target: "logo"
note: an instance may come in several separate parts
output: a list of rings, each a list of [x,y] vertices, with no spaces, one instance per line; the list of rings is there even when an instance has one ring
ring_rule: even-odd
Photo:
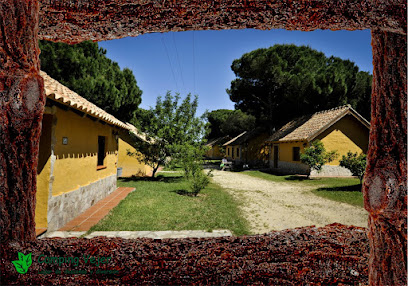
[[[31,266],[32,262],[31,253],[30,253],[27,255],[22,254],[24,253],[18,252],[18,256],[19,260],[13,261],[12,262],[14,265],[18,273],[24,274],[27,273],[29,267]]]

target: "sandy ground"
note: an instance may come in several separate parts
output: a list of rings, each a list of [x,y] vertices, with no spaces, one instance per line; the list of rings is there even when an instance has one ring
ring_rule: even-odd
[[[311,225],[322,226],[336,222],[348,225],[367,227],[367,222],[368,214],[364,209],[322,198],[311,193],[312,187],[300,187],[291,183],[277,183],[243,174],[225,171],[213,170],[213,181],[225,188],[236,198],[243,203],[242,209],[251,226],[251,231],[255,234],[259,234],[268,232],[272,230],[280,230]]]

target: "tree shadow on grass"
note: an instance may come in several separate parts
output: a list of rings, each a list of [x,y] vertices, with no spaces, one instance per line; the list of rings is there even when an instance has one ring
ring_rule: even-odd
[[[176,176],[167,176],[157,175],[157,176],[153,178],[151,177],[137,177],[139,176],[123,177],[119,178],[118,180],[122,182],[137,182],[142,181],[147,182],[145,181],[156,182],[172,183],[179,182],[184,178],[180,175],[181,176],[174,175]]]
[[[285,178],[285,180],[292,181],[297,181],[314,180],[318,180],[321,178],[307,178],[307,176],[305,175],[292,175]]]
[[[338,187],[327,187],[319,188],[315,191],[322,191],[339,192],[346,192],[344,191],[351,192],[361,192],[362,188],[362,186],[361,184],[357,184],[355,185],[346,186]]]
[[[286,175],[275,171],[271,169],[258,169],[258,171],[264,173],[277,176],[286,176]]]
[[[260,171],[260,172],[272,175],[282,177],[286,177],[283,179],[291,181],[297,181],[312,180],[316,180],[316,178],[312,178],[308,179],[306,175],[291,175],[289,176],[286,174],[279,173],[275,171],[268,169],[263,169],[258,171]]]
[[[184,190],[174,190],[170,192],[177,193],[179,195],[191,197],[197,197],[197,195],[193,192],[188,191]]]

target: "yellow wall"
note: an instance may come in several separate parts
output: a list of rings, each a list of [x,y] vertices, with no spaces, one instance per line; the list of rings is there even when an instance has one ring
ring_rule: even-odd
[[[37,188],[36,199],[35,220],[36,228],[47,228],[47,218],[48,204],[49,188],[51,168],[50,156],[51,154],[51,137],[52,119],[52,115],[44,114],[42,124],[42,130],[40,140],[40,145],[38,162],[37,171]]]
[[[136,157],[132,157],[127,155],[127,150],[132,152],[136,152],[136,149],[122,139],[119,139],[119,146],[118,163],[118,167],[123,167],[122,174],[123,177],[129,177],[133,175],[138,176],[151,176],[152,168],[146,165],[139,162]],[[138,153],[140,157],[143,154]]]
[[[58,108],[56,113],[57,121],[55,134],[56,138],[55,152],[56,160],[54,166],[54,180],[52,188],[52,195],[55,196],[75,190],[81,186],[85,186],[106,177],[116,174],[117,150],[117,142],[112,132],[114,129],[112,126],[93,120],[87,117],[83,117],[71,111],[66,111]],[[106,136],[106,156],[104,162],[106,168],[98,170],[97,168],[98,136]],[[62,144],[63,137],[68,137],[68,142],[67,146]]]
[[[218,158],[222,157],[224,155],[221,153],[221,149],[219,145],[214,145],[212,149],[213,149],[213,153],[212,156]]]
[[[233,160],[237,159],[236,152],[236,148],[239,148],[239,146],[232,146],[228,145],[227,147],[226,145],[226,151],[225,155],[227,158],[228,159],[235,159]],[[229,151],[229,155],[228,153]]]
[[[305,147],[303,145],[307,142],[303,141],[298,141],[294,142],[283,142],[279,143],[279,161],[283,161],[295,163],[302,163],[299,161],[293,161],[293,147],[300,147],[300,154],[302,154],[304,150]],[[272,149],[272,153],[271,158],[273,161],[273,146]]]
[[[206,156],[210,158],[222,158],[223,156],[222,152],[221,154],[221,149],[219,145],[215,145],[213,146],[209,149],[206,152]]]
[[[347,115],[339,121],[325,131],[316,138],[322,141],[327,151],[336,150],[339,155],[336,160],[332,161],[329,165],[339,165],[339,161],[342,157],[342,155],[346,155],[348,151],[360,153],[366,153],[368,148],[369,132],[368,128],[364,127],[360,122],[351,115]]]
[[[269,148],[265,145],[265,140],[269,137],[267,133],[263,133],[249,140],[248,145],[244,148],[242,161],[243,160],[247,160],[249,161],[254,160],[261,161],[268,160],[269,152]]]

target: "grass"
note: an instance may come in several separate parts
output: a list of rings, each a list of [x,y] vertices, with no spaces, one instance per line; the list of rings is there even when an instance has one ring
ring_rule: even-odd
[[[179,166],[174,166],[170,167],[168,166],[164,166],[162,170],[165,171],[183,171],[183,168]]]
[[[243,217],[238,208],[239,202],[233,199],[227,192],[217,185],[212,183],[208,186],[196,197],[181,194],[188,189],[188,183],[180,174],[174,173],[163,173],[154,180],[150,178],[127,178],[118,180],[118,186],[125,187],[136,187],[135,191],[131,193],[101,221],[90,229],[90,231],[151,231],[174,230],[200,230],[229,229],[236,235],[250,234],[248,222]]]
[[[343,187],[321,188],[311,191],[316,195],[335,201],[346,203],[351,205],[360,207],[364,207],[364,202],[360,184],[349,186]]]
[[[280,183],[291,183],[301,185],[316,187],[317,188],[311,191],[316,195],[322,197],[335,201],[342,202],[355,206],[362,207],[364,205],[360,182],[358,178],[313,178],[308,180],[306,176],[286,175],[278,175],[260,171],[246,171],[244,174]]]

